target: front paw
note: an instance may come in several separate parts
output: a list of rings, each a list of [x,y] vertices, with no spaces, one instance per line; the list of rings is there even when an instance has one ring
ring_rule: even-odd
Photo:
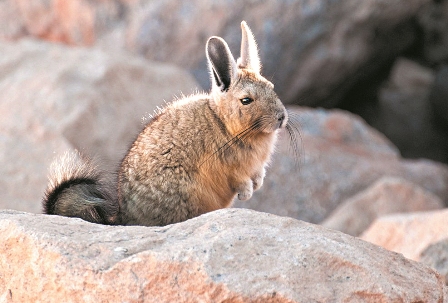
[[[253,192],[253,188],[254,186],[252,180],[250,180],[246,182],[242,184],[241,184],[237,187],[236,191],[238,195],[238,199],[243,201],[247,200],[252,197]]]
[[[253,185],[253,189],[254,191],[260,189],[263,184],[264,179],[265,175],[265,170],[263,167],[262,171],[261,171],[253,176],[252,179]]]

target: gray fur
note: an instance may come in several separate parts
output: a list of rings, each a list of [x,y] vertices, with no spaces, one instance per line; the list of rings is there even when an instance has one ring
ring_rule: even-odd
[[[113,190],[109,188],[111,183],[90,159],[84,158],[77,151],[69,153],[68,152],[52,164],[49,177],[50,183],[46,191],[43,204],[44,212],[48,214],[54,214],[72,217],[78,217],[90,222],[106,224],[119,224],[118,212],[119,214],[118,204],[113,194]]]

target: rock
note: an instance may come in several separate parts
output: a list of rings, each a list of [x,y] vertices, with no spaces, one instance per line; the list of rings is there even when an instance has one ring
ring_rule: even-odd
[[[366,122],[387,136],[398,148],[404,158],[425,158],[444,163],[448,163],[448,123],[443,122],[446,118],[446,76],[442,68],[436,73],[434,69],[428,68],[429,64],[423,65],[423,60],[415,61],[401,57],[395,60],[389,72],[385,71],[377,77],[371,77],[349,92],[345,98],[345,102],[341,107],[361,116]]]
[[[26,133],[18,134],[6,132],[0,127],[0,208],[4,208],[35,212],[41,212],[41,205],[38,198],[42,196],[47,183],[46,177],[51,158],[58,154],[61,154],[72,147],[64,138],[50,134],[39,136],[37,132]]]
[[[404,157],[413,158],[422,157],[442,162],[448,162],[448,145],[443,143],[448,139],[448,133],[443,133],[435,123],[434,112],[431,107],[430,97],[430,93],[433,86],[435,77],[434,72],[415,63],[401,59],[397,61],[390,77],[389,83],[381,88],[379,93],[378,108],[377,112],[368,119],[369,123],[381,132],[385,134],[399,149]]]
[[[301,147],[299,164],[295,166],[296,160],[290,150],[286,134],[282,133],[277,151],[269,168],[263,187],[255,193],[252,199],[244,202],[236,201],[235,205],[284,216],[288,216],[314,223],[321,223],[339,204],[372,185],[375,181],[385,176],[398,177],[417,185],[441,198],[444,203],[448,204],[448,169],[445,165],[426,160],[403,160],[394,146],[382,135],[370,127],[359,117],[339,110],[328,111],[294,107],[289,107],[290,114],[301,126],[299,142]]]
[[[348,199],[338,206],[321,224],[328,228],[335,229],[354,236],[360,235],[377,218],[383,215],[394,213],[404,213],[440,209],[444,206],[440,198],[414,184],[404,180],[396,178],[385,177],[380,179],[371,186],[365,190]]]
[[[414,61],[405,58],[399,57],[395,62],[390,73],[388,87],[396,89],[403,93],[407,93],[416,94],[420,93],[426,96],[433,85],[435,79],[435,75],[433,70],[427,67],[421,65]]]
[[[429,99],[431,106],[432,111],[437,121],[445,131],[448,129],[448,102],[445,101],[448,99],[448,88],[445,86],[448,81],[448,65],[443,65],[437,72],[434,84],[431,90],[430,94]],[[444,142],[439,142],[442,144]]]
[[[227,209],[210,213],[179,224],[162,227],[131,227],[95,225],[81,220],[54,216],[34,215],[10,211],[0,212],[0,236],[3,244],[0,248],[0,298],[5,302],[34,302],[43,300],[51,302],[294,302],[442,302],[446,290],[442,277],[431,268],[350,236],[296,220],[245,210]]]
[[[361,235],[361,239],[402,254],[407,258],[418,261],[422,252],[430,245],[446,238],[448,231],[448,225],[446,224],[448,217],[448,209],[443,210],[408,214],[400,214],[384,216],[379,218]]]
[[[102,36],[113,30],[118,26],[122,24],[132,1],[118,0],[99,1],[95,2],[80,0],[63,1],[55,0],[48,1],[44,0],[36,0],[31,3],[26,0],[8,0],[0,2],[0,13],[1,21],[0,38],[7,40],[16,40],[21,38],[30,36],[55,42],[59,42],[74,45],[92,45]]]
[[[398,58],[394,64],[388,79],[375,92],[375,100],[360,102],[351,102],[355,105],[345,107],[364,118],[368,123],[381,132],[395,144],[404,158],[425,158],[444,163],[448,163],[448,131],[438,125],[436,118],[444,115],[445,88],[444,84],[446,79],[442,78],[432,70],[413,61],[403,58]],[[434,106],[436,102],[442,106]],[[433,110],[437,107],[441,110]],[[440,100],[434,102],[431,100]]]
[[[360,3],[347,0],[329,2],[321,0],[312,2],[294,1],[267,1],[257,2],[229,1],[217,3],[212,1],[194,1],[187,4],[176,1],[152,1],[142,8],[132,11],[127,34],[127,44],[128,48],[155,60],[171,60],[193,72],[201,84],[208,87],[208,75],[204,72],[205,60],[197,50],[201,48],[208,36],[215,35],[224,36],[236,54],[239,49],[240,31],[237,25],[244,17],[252,29],[259,43],[265,76],[272,77],[281,98],[287,103],[306,105],[334,105],[345,91],[362,75],[373,72],[373,67],[392,57],[410,45],[414,38],[413,29],[405,24],[429,0],[416,0],[403,2],[404,5],[376,0],[364,1]]]
[[[128,147],[127,143],[132,135],[138,133],[142,126],[142,119],[166,101],[171,101],[176,94],[193,92],[198,86],[186,72],[173,66],[147,61],[124,54],[107,54],[100,50],[79,48],[70,48],[60,45],[23,40],[16,44],[0,44],[0,49],[3,55],[0,59],[0,87],[2,91],[0,111],[4,117],[1,122],[2,129],[17,133],[28,133],[34,129],[42,133],[60,133],[75,147],[91,155],[96,153],[106,160],[117,160]]]
[[[437,142],[436,148],[440,151],[441,154],[439,160],[448,163],[448,93],[448,89],[446,85],[448,78],[448,65],[444,64],[437,71],[434,84],[430,92],[429,99],[430,106],[431,112],[433,116],[433,123],[436,127],[436,130],[439,135],[439,139]],[[434,150],[434,147],[430,148]],[[448,8],[448,5],[445,6]]]
[[[429,266],[435,269],[445,277],[445,284],[448,284],[448,239],[445,239],[430,245],[421,253],[420,258],[420,262]]]
[[[0,39],[5,40],[11,40],[20,38],[28,35],[25,26],[24,22],[21,16],[20,8],[16,1],[12,0],[8,1],[0,1],[0,18],[1,22],[0,31]]]
[[[431,1],[423,6],[417,15],[417,20],[423,32],[423,51],[424,59],[432,64],[445,62],[448,58],[448,1],[442,1]]]
[[[35,202],[42,196],[47,183],[46,176],[50,162],[65,150],[75,148],[88,155],[99,158],[106,163],[105,167],[115,167],[122,155],[127,149],[129,143],[142,127],[142,117],[147,116],[166,100],[170,102],[175,94],[191,92],[198,86],[192,77],[181,69],[165,64],[151,62],[125,54],[107,54],[100,50],[79,48],[28,40],[22,40],[17,43],[0,43],[0,89],[2,93],[0,97],[0,168],[0,194],[1,208],[11,208],[36,212],[40,212],[40,204]]]
[[[229,43],[235,54],[239,50],[240,34],[239,23],[245,18],[254,31],[259,43],[265,74],[273,80],[284,102],[305,105],[335,105],[346,91],[357,83],[358,79],[375,73],[377,68],[413,44],[416,34],[411,20],[428,0],[398,0],[392,3],[379,0],[367,0],[360,3],[350,0],[304,2],[299,0],[289,1],[193,1],[185,2],[161,0],[128,1],[124,0],[94,1],[73,0],[68,2],[53,0],[35,0],[31,6],[24,0],[9,0],[3,6],[6,11],[14,13],[13,17],[0,19],[3,36],[15,38],[27,35],[73,44],[89,45],[96,43],[108,48],[125,48],[151,59],[175,63],[191,71],[205,88],[210,85],[202,50],[208,37],[214,35],[223,36]]]

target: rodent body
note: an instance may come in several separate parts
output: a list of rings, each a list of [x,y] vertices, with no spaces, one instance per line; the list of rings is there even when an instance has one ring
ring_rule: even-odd
[[[211,94],[199,94],[183,98],[168,105],[150,120],[129,149],[119,168],[116,190],[100,186],[104,182],[88,161],[67,161],[56,165],[59,172],[65,164],[69,168],[52,179],[44,200],[45,213],[79,217],[95,223],[135,225],[164,225],[183,221],[213,210],[228,207],[236,196],[243,201],[249,199],[254,191],[261,187],[265,174],[265,169],[275,146],[278,130],[286,126],[288,118],[285,108],[273,90],[273,85],[260,75],[260,65],[255,40],[244,21],[242,25],[243,37],[240,60],[235,61],[224,40],[214,36],[207,41],[206,51],[212,82]]]

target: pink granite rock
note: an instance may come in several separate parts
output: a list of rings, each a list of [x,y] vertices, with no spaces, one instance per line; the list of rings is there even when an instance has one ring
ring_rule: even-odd
[[[212,302],[437,302],[443,302],[445,288],[443,277],[428,267],[348,235],[292,219],[240,209],[227,209],[210,213],[179,224],[162,227],[131,227],[95,225],[78,219],[28,214],[11,211],[0,212],[0,300],[6,302],[189,302],[195,301]]]
[[[448,169],[446,165],[427,160],[406,160],[401,158],[396,148],[381,134],[367,125],[364,121],[357,116],[340,110],[328,110],[290,107],[291,116],[295,116],[301,125],[299,144],[301,148],[298,164],[290,149],[288,138],[284,132],[280,138],[278,149],[268,170],[263,187],[248,201],[236,201],[235,205],[284,216],[288,216],[314,223],[320,223],[339,205],[356,194],[368,188],[381,178],[386,176],[400,178],[417,185],[441,198],[444,203],[448,203]]]
[[[101,159],[105,164],[105,168],[114,168],[133,139],[142,127],[142,118],[152,113],[158,106],[170,101],[182,92],[187,94],[196,89],[197,84],[187,72],[170,65],[151,62],[124,53],[108,54],[99,50],[70,47],[38,41],[22,40],[16,43],[0,43],[0,115],[0,208],[11,208],[36,212],[40,212],[40,201],[47,183],[46,177],[49,165],[54,158],[69,149],[78,149],[85,154]]]
[[[365,190],[348,199],[338,206],[322,223],[324,227],[335,229],[354,236],[360,235],[377,218],[386,214],[399,213],[404,213],[431,210],[440,209],[444,206],[442,200],[438,197],[414,184],[399,178],[384,177],[380,179],[371,186]]]
[[[362,239],[385,248],[402,254],[407,258],[414,260],[420,260],[421,253],[431,245],[448,237],[448,208],[444,210],[403,214],[388,215],[378,218],[361,236]]]

